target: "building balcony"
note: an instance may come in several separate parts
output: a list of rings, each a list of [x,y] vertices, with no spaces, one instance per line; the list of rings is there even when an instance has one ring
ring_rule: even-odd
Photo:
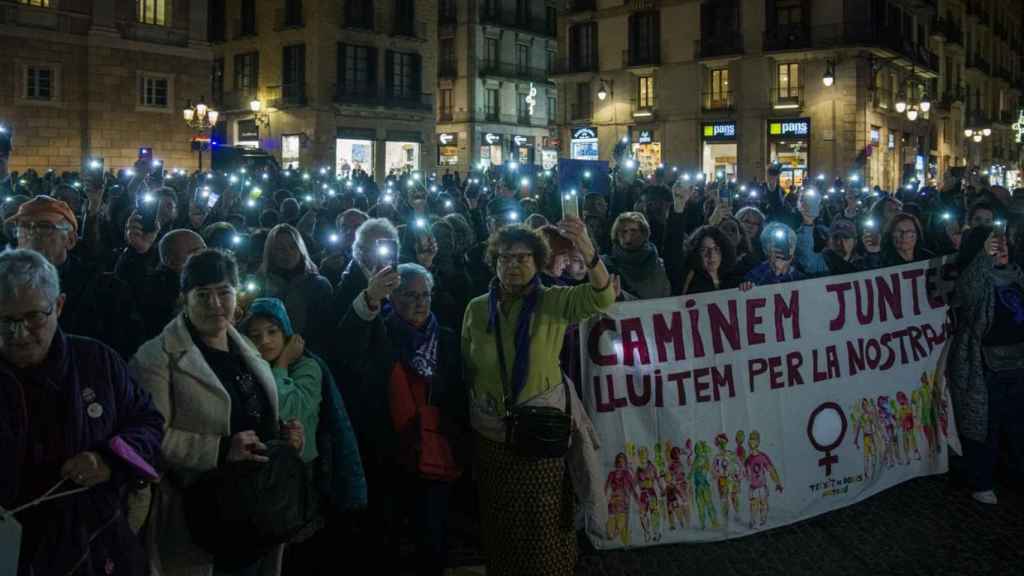
[[[275,11],[274,30],[279,31],[294,29],[300,29],[304,27],[304,18],[301,10],[292,10],[280,8]]]
[[[398,95],[386,92],[382,93],[377,90],[376,86],[343,86],[336,86],[334,94],[334,103],[370,107],[400,108],[401,109],[432,112],[434,107],[432,94],[418,94],[414,93]]]
[[[716,32],[711,35],[704,36],[702,30],[702,38],[695,41],[695,49],[698,59],[707,59],[738,55],[744,54],[744,48],[742,35],[737,31],[726,31],[723,33]]]
[[[817,49],[827,49],[845,46],[865,46],[881,49],[898,58],[905,60],[907,65],[913,65],[936,74],[939,68],[937,55],[922,44],[914,44],[898,27],[882,26],[870,20],[863,21],[847,21],[841,24],[820,26],[811,28],[811,47]]]
[[[939,17],[932,21],[932,34],[943,39],[948,44],[963,46],[963,34],[959,25],[954,21]]]
[[[549,75],[546,69],[542,68],[536,68],[501,62],[495,62],[481,61],[478,68],[480,76],[488,76],[537,82],[549,82]]]
[[[249,104],[252,100],[256,99],[260,96],[255,90],[247,91],[227,91],[223,93],[219,102],[215,100],[214,102],[222,112],[226,112],[244,110],[249,110]]]
[[[556,60],[554,64],[554,68],[551,72],[551,76],[587,73],[596,73],[599,69],[595,51],[594,52],[594,57],[589,59],[579,58],[568,58]]]
[[[715,112],[730,111],[734,110],[733,92],[729,90],[725,91],[709,92],[704,92],[702,103],[702,111],[707,112]]]
[[[767,52],[805,49],[811,47],[811,40],[810,27],[806,25],[789,25],[785,26],[779,26],[772,30],[764,31],[764,50]]]
[[[593,115],[593,105],[576,103],[570,106],[570,120],[589,120]]]
[[[188,30],[176,29],[168,27],[143,24],[135,22],[123,22],[118,24],[121,35],[124,39],[154,44],[183,47],[187,46],[189,42],[189,35]]]
[[[438,63],[438,78],[456,78],[458,75],[458,66],[456,61],[442,61]]]
[[[454,117],[451,109],[446,110],[442,109],[438,115],[438,122],[453,122]]]
[[[554,38],[557,32],[557,23],[541,18],[525,18],[514,15],[509,16],[500,12],[496,13],[491,13],[481,12],[480,17],[480,23],[486,25],[530,33],[536,35]]]
[[[267,89],[267,104],[269,108],[283,109],[301,107],[308,105],[306,86],[304,83],[292,83],[275,86],[269,86]]]
[[[651,47],[651,50],[624,50],[622,54],[623,67],[635,67],[658,66],[661,64],[661,54],[657,47]]]
[[[975,55],[967,61],[966,67],[968,70],[972,69],[985,74],[991,74],[991,66],[988,61],[979,55]]]
[[[595,11],[597,8],[597,4],[596,0],[569,0],[567,8],[567,13],[577,13],[591,11]]]
[[[940,99],[935,105],[940,109],[949,111],[954,104],[964,104],[967,100],[967,94],[966,87],[962,85],[961,86],[951,88],[945,91]]]
[[[782,88],[776,87],[771,89],[769,95],[772,107],[777,110],[792,109],[797,109],[802,107],[804,103],[804,89],[802,85],[796,87]]]
[[[483,116],[484,120],[491,122],[496,122],[500,121],[500,110],[485,110]]]

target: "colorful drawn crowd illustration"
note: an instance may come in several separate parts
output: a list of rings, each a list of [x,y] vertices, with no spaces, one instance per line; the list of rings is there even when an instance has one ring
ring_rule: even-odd
[[[949,407],[946,398],[932,376],[923,372],[920,381],[920,385],[909,393],[898,391],[893,395],[883,395],[872,398],[863,398],[851,408],[853,428],[852,441],[855,447],[863,453],[863,476],[869,479],[886,469],[920,460],[924,457],[933,458],[941,454],[944,441],[949,432]]]
[[[666,529],[672,531],[685,528],[718,529],[734,523],[745,523],[752,529],[767,524],[770,507],[770,483],[779,494],[784,490],[780,474],[769,455],[762,451],[760,433],[755,430],[746,435],[742,429],[731,438],[722,432],[710,441],[687,439],[680,445],[674,445],[671,440],[663,440],[650,447],[627,443],[625,450],[615,457],[614,467],[608,474],[604,488],[608,501],[608,537],[628,546],[631,542],[631,504],[637,505],[640,529],[645,543],[656,543],[661,540]]]

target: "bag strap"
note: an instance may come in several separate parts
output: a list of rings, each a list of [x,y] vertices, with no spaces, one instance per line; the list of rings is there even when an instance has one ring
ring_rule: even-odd
[[[514,401],[508,376],[507,367],[503,344],[500,321],[501,312],[500,309],[495,312],[495,337],[504,397],[505,414],[506,418],[511,417],[511,412]],[[562,380],[565,396],[565,412],[571,417],[572,413],[570,391],[567,379],[563,373]],[[511,429],[507,428],[510,434]]]

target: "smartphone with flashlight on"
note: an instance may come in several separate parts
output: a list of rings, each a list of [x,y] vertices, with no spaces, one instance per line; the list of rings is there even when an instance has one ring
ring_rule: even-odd
[[[164,165],[162,161],[158,160],[152,160],[150,164],[151,164],[150,176],[158,181],[162,181],[164,177]]]
[[[799,198],[802,206],[806,206],[809,215],[815,220],[820,214],[822,196],[813,189],[806,189]]]
[[[398,264],[398,244],[396,240],[390,239],[377,239],[375,242],[375,250],[377,266],[378,271],[388,267],[392,268],[396,268]]]
[[[1007,225],[1005,220],[998,219],[993,221],[993,235],[998,238],[1002,238],[1006,236],[1007,232]]]
[[[158,197],[149,192],[136,193],[136,212],[140,216],[143,233],[151,233],[157,230]]]
[[[104,158],[95,157],[87,160],[82,171],[82,179],[89,188],[98,186],[102,186],[104,173],[105,163]]]
[[[570,191],[562,194],[562,219],[565,220],[569,215],[578,219],[580,215],[579,211],[578,194],[576,190],[570,190]]]
[[[152,161],[153,157],[153,151],[151,147],[140,147],[138,153],[138,160],[144,162],[148,163]]]
[[[220,194],[212,192],[210,192],[207,198],[206,203],[207,208],[211,209],[215,208],[218,203],[220,199]]]

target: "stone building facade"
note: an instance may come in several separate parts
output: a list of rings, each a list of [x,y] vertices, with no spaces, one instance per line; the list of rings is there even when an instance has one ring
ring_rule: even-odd
[[[213,5],[214,88],[213,98],[224,118],[219,133],[223,143],[260,147],[273,153],[283,166],[306,168],[333,167],[341,172],[359,167],[378,178],[395,169],[432,169],[437,155],[434,143],[437,25],[437,3],[426,0],[394,0],[390,2],[318,0],[223,0]],[[260,101],[260,112],[254,114],[249,104],[254,100]]]
[[[0,0],[0,122],[11,125],[15,133],[11,170],[37,169],[78,170],[85,157],[102,156],[110,168],[128,167],[136,161],[139,147],[153,147],[154,156],[163,159],[168,167],[196,167],[197,157],[190,146],[194,132],[184,124],[181,111],[189,99],[195,101],[209,92],[211,54],[207,41],[207,2],[203,0]]]
[[[557,114],[557,91],[550,77],[557,59],[556,27],[558,20],[557,2],[549,0],[441,0],[439,4],[438,85],[438,165],[465,174],[470,167],[514,161],[522,163],[550,166],[558,158],[557,133],[554,124]]]
[[[992,0],[937,0],[926,2],[895,0],[660,0],[570,0],[559,28],[560,61],[555,73],[563,114],[559,120],[565,156],[610,158],[615,145],[625,140],[646,172],[661,164],[743,180],[764,179],[769,164],[781,164],[784,181],[798,183],[820,174],[829,179],[856,174],[887,189],[915,178],[930,180],[952,166],[1003,164],[1009,172],[1019,169],[1019,146],[1010,146],[1010,120],[1020,109],[1024,77],[1020,3],[995,11],[1002,3]],[[966,125],[988,128],[993,136],[979,144],[963,136]],[[919,111],[915,120],[896,108],[900,101]]]

